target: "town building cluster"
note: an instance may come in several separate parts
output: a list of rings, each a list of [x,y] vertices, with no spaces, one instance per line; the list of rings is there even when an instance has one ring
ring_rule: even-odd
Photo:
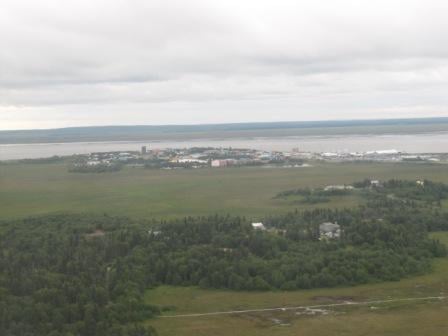
[[[143,166],[147,168],[171,169],[188,168],[201,168],[205,167],[220,168],[238,166],[253,166],[271,164],[303,165],[303,160],[296,155],[277,151],[266,151],[250,149],[220,148],[199,147],[185,148],[148,149],[148,146],[143,146],[140,151],[97,153],[93,153],[86,155],[79,155],[75,157],[74,165],[78,167],[82,166],[86,167],[109,166],[120,164],[125,164],[134,167]]]
[[[383,150],[363,152],[327,152],[317,153],[301,151],[297,148],[287,151],[269,151],[252,149],[230,148],[220,148],[204,147],[153,149],[148,146],[143,146],[140,151],[121,151],[102,153],[93,153],[86,155],[76,155],[72,165],[77,168],[95,168],[128,165],[134,167],[142,167],[158,169],[202,168],[206,167],[221,168],[240,166],[252,166],[271,165],[285,167],[305,167],[310,165],[305,162],[316,161],[326,161],[333,162],[356,161],[400,162],[415,161],[440,162],[448,161],[447,154],[416,154],[412,155],[395,150]]]
[[[446,154],[410,154],[393,149],[388,150],[381,150],[361,152],[331,152],[315,153],[313,158],[329,161],[366,161],[389,162],[423,161],[434,162],[446,161],[448,159]]]

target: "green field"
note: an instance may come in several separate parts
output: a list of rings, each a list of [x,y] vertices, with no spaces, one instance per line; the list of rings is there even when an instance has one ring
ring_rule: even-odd
[[[448,182],[448,165],[404,163],[396,164],[364,163],[328,164],[316,163],[313,167],[303,168],[248,168],[210,169],[182,170],[171,171],[161,170],[147,170],[140,168],[127,168],[117,173],[92,173],[86,174],[68,173],[65,164],[8,164],[0,165],[0,218],[10,218],[58,212],[109,213],[109,214],[145,218],[151,217],[164,218],[178,216],[226,213],[257,218],[270,214],[281,213],[298,208],[302,209],[315,206],[336,207],[349,207],[360,201],[357,197],[341,197],[323,205],[296,204],[288,200],[272,199],[278,192],[294,188],[325,186],[329,184],[343,184],[366,178],[386,179],[390,178],[417,179],[427,178],[436,181]]]
[[[158,331],[161,336],[175,335],[179,336],[206,335],[314,335],[423,335],[440,336],[448,334],[448,304],[447,300],[431,300],[427,301],[389,303],[362,306],[348,306],[329,308],[326,315],[296,315],[296,311],[251,313],[228,315],[196,317],[160,318],[149,321]],[[345,288],[307,290],[288,292],[239,292],[163,286],[147,292],[148,302],[172,308],[163,314],[170,315],[292,306],[329,304],[340,302],[344,300],[361,301],[446,295],[448,291],[448,257],[434,261],[434,269],[431,274],[407,279],[397,282],[382,283]],[[436,233],[432,236],[448,243],[448,233]]]

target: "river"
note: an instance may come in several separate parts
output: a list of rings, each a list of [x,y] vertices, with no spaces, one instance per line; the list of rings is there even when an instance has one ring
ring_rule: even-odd
[[[0,145],[0,160],[10,160],[30,158],[41,158],[57,155],[62,156],[76,154],[84,154],[92,152],[123,151],[138,151],[144,145],[150,148],[183,148],[196,146],[201,147],[221,147],[250,148],[270,151],[272,150],[289,151],[293,148],[298,148],[302,151],[321,152],[361,152],[377,150],[394,149],[410,153],[448,153],[448,132],[438,132],[440,133],[387,135],[358,135],[336,136],[311,136],[269,137],[240,138],[226,139],[203,139],[183,141],[159,141],[93,142],[53,143],[29,144],[14,144]]]

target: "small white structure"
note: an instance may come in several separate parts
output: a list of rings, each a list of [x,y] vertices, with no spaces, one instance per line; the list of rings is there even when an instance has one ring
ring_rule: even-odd
[[[101,162],[97,160],[91,160],[93,161],[89,161],[85,164],[88,166],[96,166],[101,164]]]
[[[150,235],[157,236],[161,234],[162,232],[163,231],[152,230],[148,230],[148,234]]]
[[[319,226],[320,240],[327,239],[331,239],[340,238],[341,234],[341,230],[340,225],[336,224],[338,223],[324,222],[326,223],[323,223]]]
[[[386,150],[381,150],[367,151],[366,154],[369,155],[393,155],[400,154],[400,151],[399,151],[395,149],[390,149]]]
[[[417,180],[416,183],[417,185],[421,186],[425,186],[425,181],[421,180]]]
[[[263,223],[259,222],[255,223],[252,223],[252,228],[255,230],[266,230],[266,229]]]
[[[338,153],[330,152],[325,152],[320,155],[323,157],[329,158],[334,157],[338,157],[339,155]]]
[[[191,157],[182,157],[184,158],[179,158],[175,160],[178,163],[194,163],[207,164],[208,162],[207,160],[203,160]]]
[[[389,149],[387,150],[378,150],[377,149],[376,154],[381,155],[393,155],[398,154],[401,152],[395,149]]]
[[[347,185],[329,185],[324,188],[324,191],[342,190],[353,190],[354,188],[353,186]]]
[[[375,186],[375,187],[380,185],[380,181],[378,180],[371,180],[370,182],[371,186]]]

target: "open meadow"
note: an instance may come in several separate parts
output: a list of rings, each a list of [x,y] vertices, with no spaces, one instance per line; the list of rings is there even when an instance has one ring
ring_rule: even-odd
[[[312,205],[273,198],[277,193],[289,189],[308,187],[320,187],[328,185],[349,183],[366,178],[387,179],[393,178],[410,179],[428,179],[436,181],[448,182],[448,166],[439,164],[399,163],[315,163],[312,167],[296,168],[276,168],[256,167],[217,169],[151,170],[140,168],[127,168],[119,172],[107,173],[69,173],[65,164],[30,164],[0,164],[0,218],[12,218],[60,212],[77,213],[103,213],[141,218],[163,218],[212,214],[218,213],[222,214],[243,215],[256,219],[267,215],[287,212],[296,208],[303,209],[313,207],[350,207],[360,201],[357,197],[349,196],[332,199],[329,203]]]

